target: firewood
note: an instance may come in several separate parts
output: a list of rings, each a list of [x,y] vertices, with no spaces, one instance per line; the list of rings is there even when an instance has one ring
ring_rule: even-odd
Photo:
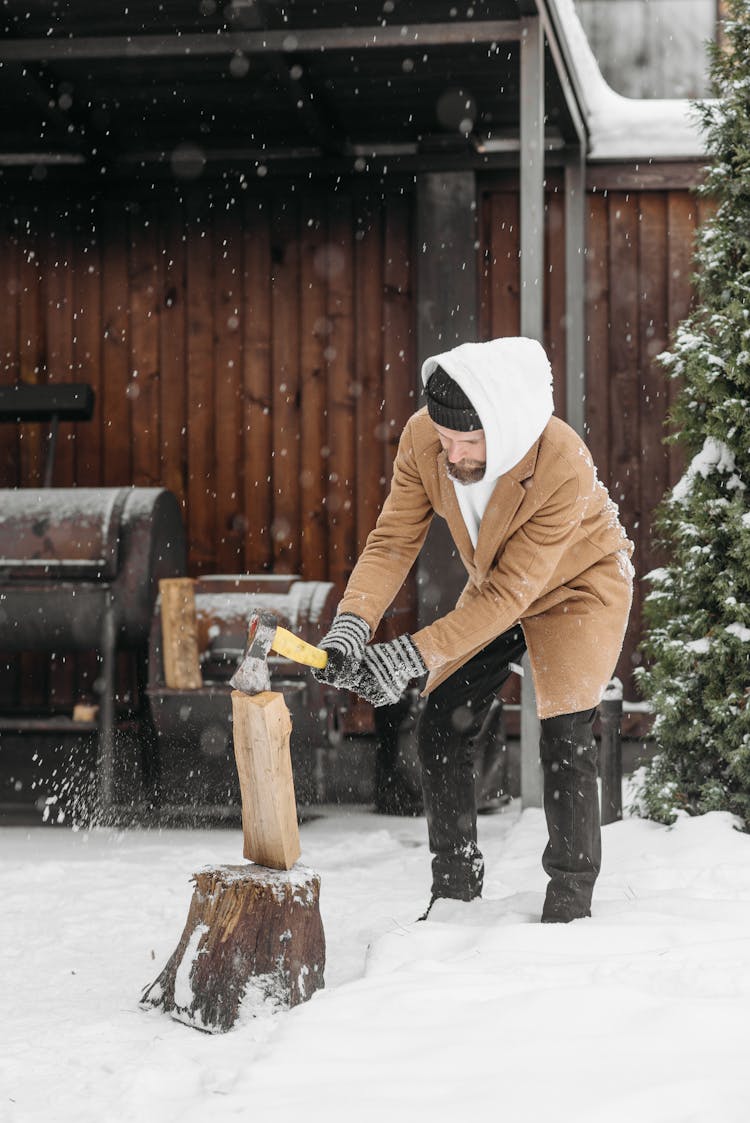
[[[169,578],[159,580],[161,611],[162,651],[165,686],[176,689],[199,689],[203,684],[199,656],[195,599],[195,581],[191,578]]]
[[[277,871],[255,865],[210,867],[193,875],[195,887],[185,927],[178,946],[159,976],[143,993],[141,1005],[162,1008],[177,1020],[206,1032],[221,1033],[259,1014],[286,1009],[303,1002],[324,985],[325,942],[319,907],[320,880],[317,874],[299,865],[288,871]]]
[[[233,730],[234,749],[240,784],[244,843],[243,853],[246,858],[273,869],[290,869],[301,854],[290,750],[291,718],[282,694],[268,691],[251,696],[235,689],[232,693]]]

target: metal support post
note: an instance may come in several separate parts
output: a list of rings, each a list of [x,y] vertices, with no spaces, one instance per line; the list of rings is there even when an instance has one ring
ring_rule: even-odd
[[[585,153],[582,147],[565,166],[565,220],[566,332],[566,418],[569,425],[581,436],[585,436],[586,389],[585,370],[585,234],[586,212],[585,185]]]
[[[621,729],[623,707],[622,684],[615,678],[610,684],[599,707],[600,735],[600,759],[599,768],[601,780],[601,824],[608,824],[622,819],[623,812],[622,795],[622,752]]]
[[[523,675],[522,680],[521,723],[520,733],[521,739],[521,774],[520,779],[522,807],[542,807],[543,787],[539,745],[540,739],[540,723],[536,709],[536,697],[528,653],[525,653],[522,660]]]
[[[116,629],[114,599],[108,587],[105,592],[104,614],[102,627],[101,672],[99,698],[98,785],[100,808],[104,810],[110,808],[114,802],[114,746]]]
[[[534,16],[523,18],[520,55],[520,225],[521,335],[543,341],[544,273],[544,36],[540,19]],[[522,662],[524,669],[521,696],[521,794],[523,806],[542,806],[542,785],[539,758],[539,739],[540,729],[536,711],[536,701],[528,656]]]

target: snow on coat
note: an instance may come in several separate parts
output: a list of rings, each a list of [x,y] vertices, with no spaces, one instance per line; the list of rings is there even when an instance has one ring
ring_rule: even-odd
[[[348,583],[338,611],[354,612],[366,620],[373,632],[404,581],[421,548],[434,515],[445,518],[469,579],[454,609],[412,636],[430,672],[425,691],[431,692],[497,636],[520,622],[525,633],[541,718],[593,708],[600,701],[620,654],[632,598],[632,546],[619,521],[617,509],[598,478],[588,449],[572,428],[550,414],[549,364],[540,345],[530,340],[498,340],[485,344],[466,344],[424,364],[428,377],[437,361],[458,381],[482,419],[487,445],[488,471],[501,470],[483,516],[475,549],[466,527],[436,431],[425,407],[408,420],[397,450],[390,493]],[[496,366],[504,354],[515,361]]]

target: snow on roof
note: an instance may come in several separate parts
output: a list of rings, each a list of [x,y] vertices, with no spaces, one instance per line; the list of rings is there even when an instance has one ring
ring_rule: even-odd
[[[700,158],[706,156],[706,146],[693,102],[687,99],[638,99],[622,96],[612,89],[602,75],[574,6],[573,0],[547,0],[556,15],[557,27],[568,62],[589,136],[588,159],[596,161],[628,159],[679,159]]]

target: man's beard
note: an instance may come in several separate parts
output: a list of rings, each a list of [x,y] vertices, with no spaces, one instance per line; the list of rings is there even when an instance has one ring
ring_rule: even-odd
[[[464,459],[456,464],[447,462],[447,472],[451,478],[462,484],[470,484],[480,481],[484,476],[486,468],[486,462],[473,461]]]

